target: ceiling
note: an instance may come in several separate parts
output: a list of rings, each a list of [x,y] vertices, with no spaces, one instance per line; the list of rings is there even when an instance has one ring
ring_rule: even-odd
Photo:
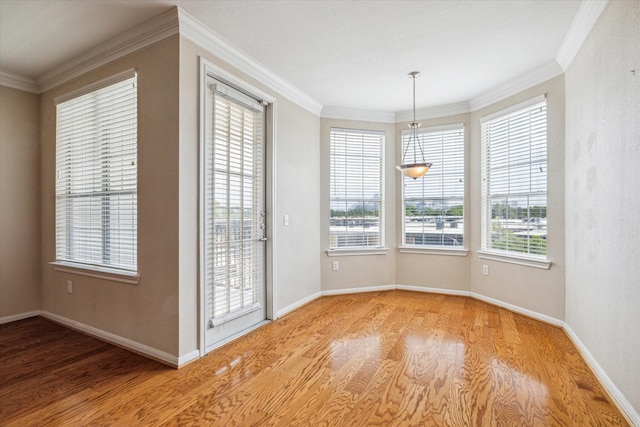
[[[400,111],[411,109],[411,82],[407,77],[408,72],[418,70],[423,74],[416,82],[417,108],[447,105],[470,100],[553,62],[581,5],[581,0],[342,1],[273,0],[269,1],[173,0],[0,0],[0,70],[34,80],[107,40],[177,6],[273,72],[325,106],[375,111]]]

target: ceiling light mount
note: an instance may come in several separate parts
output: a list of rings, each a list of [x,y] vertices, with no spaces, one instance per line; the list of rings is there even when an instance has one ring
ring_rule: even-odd
[[[422,176],[427,173],[432,165],[432,163],[427,163],[425,160],[423,151],[418,139],[418,128],[420,127],[420,123],[416,121],[415,92],[415,79],[420,76],[420,71],[412,71],[407,76],[413,80],[413,121],[408,125],[411,129],[411,134],[403,149],[402,163],[396,167],[400,171],[405,175],[414,179]],[[413,162],[406,162],[407,153],[410,151],[411,144],[413,144]],[[420,158],[417,156],[418,152],[418,148],[421,154]]]

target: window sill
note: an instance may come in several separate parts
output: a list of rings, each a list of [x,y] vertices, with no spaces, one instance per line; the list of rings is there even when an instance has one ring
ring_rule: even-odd
[[[352,249],[332,249],[325,251],[329,257],[346,256],[357,256],[380,255],[386,255],[388,251],[388,248],[356,248]]]
[[[525,266],[530,267],[548,270],[550,269],[552,262],[547,260],[533,257],[510,255],[512,254],[505,254],[493,252],[479,251],[478,254],[479,258]]]
[[[54,268],[55,271],[63,272],[118,282],[133,284],[138,284],[140,280],[140,277],[138,273],[111,268],[85,265],[76,263],[59,261],[49,262]]]
[[[431,255],[459,256],[463,257],[467,256],[469,251],[466,249],[452,249],[433,247],[407,246],[399,246],[397,250],[401,253],[426,254]]]

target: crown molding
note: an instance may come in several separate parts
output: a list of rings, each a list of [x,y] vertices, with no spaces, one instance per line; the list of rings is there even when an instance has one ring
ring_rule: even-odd
[[[469,103],[465,101],[461,102],[427,107],[416,109],[416,120],[425,120],[443,117],[453,116],[455,115],[467,113],[471,111]],[[413,110],[407,110],[403,111],[395,112],[395,122],[397,123],[413,121]]]
[[[546,81],[563,73],[563,70],[557,62],[554,60],[545,65],[534,70],[521,77],[517,78],[470,100],[469,103],[471,111],[475,111],[495,103]]]
[[[0,85],[24,91],[33,93],[38,94],[40,93],[39,88],[36,81],[4,70],[0,70]]]
[[[608,0],[602,0],[592,1],[584,0],[580,6],[572,23],[555,57],[556,62],[561,66],[563,70],[567,69],[580,49],[582,45],[593,28],[599,17],[608,4]]]
[[[395,123],[395,116],[393,112],[363,110],[348,108],[329,106],[322,107],[321,117],[324,118],[346,120],[361,121],[385,123]]]
[[[88,72],[96,69],[122,57],[162,41],[178,33],[179,29],[177,8],[172,8],[166,12],[148,21],[99,45],[82,55],[48,72],[38,79],[38,83],[41,92],[49,90]]]
[[[315,115],[320,116],[322,104],[288,82],[225,40],[219,35],[182,10],[177,8],[180,30],[180,34],[192,42],[262,83]]]

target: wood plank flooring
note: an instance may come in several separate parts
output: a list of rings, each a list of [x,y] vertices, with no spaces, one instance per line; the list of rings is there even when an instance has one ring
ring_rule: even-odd
[[[187,425],[254,426],[609,426],[628,425],[605,393],[563,330],[470,298],[397,291],[323,297],[180,369],[176,370],[50,322],[40,317],[0,325],[0,426],[58,425],[67,426],[111,425],[124,426]]]

